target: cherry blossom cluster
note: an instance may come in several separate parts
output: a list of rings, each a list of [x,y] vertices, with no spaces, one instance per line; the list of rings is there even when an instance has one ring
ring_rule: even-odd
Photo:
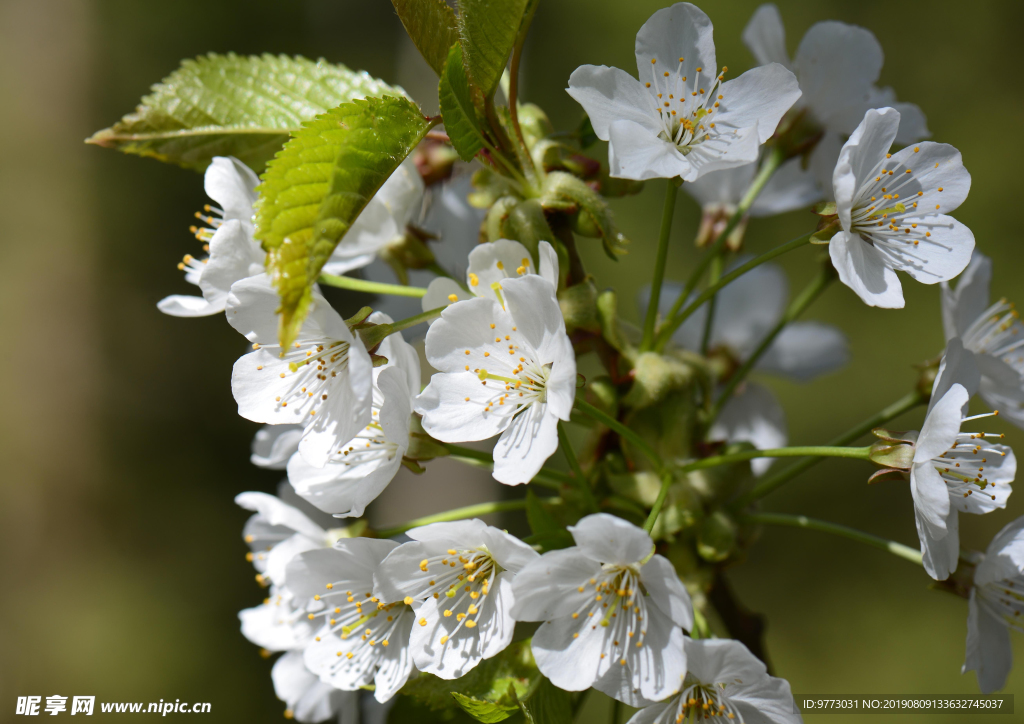
[[[668,178],[670,213],[679,185],[702,206],[697,245],[707,249],[711,275],[704,288],[664,279],[664,255],[638,302],[650,321],[641,329],[624,322],[582,269],[584,254],[568,225],[552,223],[548,238],[494,238],[520,195],[488,153],[448,171],[441,183],[410,159],[402,162],[360,213],[323,267],[322,283],[375,275],[412,234],[438,250],[434,262],[399,270],[400,282],[416,291],[345,316],[318,286],[296,339],[283,348],[279,340],[279,298],[253,223],[260,204],[260,178],[237,158],[215,157],[204,175],[209,205],[192,231],[208,255],[178,265],[202,296],[169,295],[158,307],[180,318],[222,314],[250,347],[233,366],[229,383],[241,417],[262,425],[253,443],[252,463],[287,473],[279,495],[244,491],[235,501],[253,514],[242,532],[266,599],[239,614],[243,635],[267,652],[281,652],[271,672],[275,691],[298,721],[379,719],[411,679],[457,680],[524,639],[538,675],[566,693],[594,689],[638,710],[630,722],[801,722],[790,688],[711,614],[706,582],[753,540],[758,499],[792,475],[776,468],[778,457],[833,456],[866,459],[908,483],[920,548],[909,552],[929,576],[969,599],[965,670],[974,670],[983,693],[1002,688],[1011,666],[1008,630],[1024,630],[1024,517],[1006,527],[983,554],[960,551],[959,515],[982,515],[1007,506],[1016,470],[1015,453],[978,422],[997,415],[1024,429],[1024,329],[1011,302],[989,300],[994,264],[977,250],[971,230],[951,215],[968,197],[972,179],[955,147],[931,141],[922,110],[877,85],[883,51],[869,30],[832,21],[812,26],[791,59],[776,6],[759,7],[742,36],[759,65],[733,79],[716,58],[710,18],[692,4],[679,3],[655,12],[636,36],[637,77],[623,69],[586,65],[571,73],[567,89],[608,149],[607,177],[636,182]],[[789,448],[785,414],[769,387],[745,380],[754,371],[805,382],[848,364],[848,344],[840,329],[795,317],[835,278],[867,305],[896,310],[905,306],[900,271],[919,283],[940,285],[946,349],[928,364],[906,408],[928,404],[920,431],[877,429],[871,447]],[[361,518],[404,466],[414,472],[463,443],[493,440],[489,466],[495,480],[511,487],[546,481],[557,488],[555,530],[522,538],[454,510],[382,535]],[[741,253],[750,220],[813,206],[817,225],[806,237],[759,258]],[[787,277],[767,259],[805,243],[829,247],[821,284],[790,304]],[[588,448],[577,457],[564,430],[588,417]],[[580,374],[579,360],[592,352],[604,367],[597,381]],[[697,470],[746,461],[720,481],[697,477]],[[522,141],[542,168],[551,141]],[[583,201],[542,208],[543,214],[578,213]],[[431,374],[426,377],[412,330],[427,324],[421,348]],[[967,406],[975,396],[993,411],[971,415]],[[571,472],[553,467],[562,449]],[[671,212],[661,246],[668,252]]]

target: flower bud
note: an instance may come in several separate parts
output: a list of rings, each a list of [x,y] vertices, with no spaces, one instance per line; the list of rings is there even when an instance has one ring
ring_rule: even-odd
[[[737,527],[735,522],[722,511],[717,511],[703,519],[697,541],[697,552],[704,559],[711,562],[720,562],[728,558],[735,551],[737,542]]]
[[[600,325],[597,314],[596,302],[598,293],[596,287],[591,279],[587,278],[581,283],[565,288],[558,292],[557,297],[568,335],[579,329],[595,333],[600,332]]]
[[[687,365],[673,358],[653,352],[645,352],[638,356],[634,364],[633,377],[633,384],[624,401],[630,406],[638,409],[650,406],[662,400],[671,392],[689,387],[693,379],[693,370]]]
[[[704,248],[711,245],[725,229],[735,210],[731,205],[719,204],[708,204],[702,208],[702,218],[695,242],[697,248]],[[731,231],[725,242],[727,247],[730,251],[737,252],[742,248],[742,244],[749,217],[745,215]]]

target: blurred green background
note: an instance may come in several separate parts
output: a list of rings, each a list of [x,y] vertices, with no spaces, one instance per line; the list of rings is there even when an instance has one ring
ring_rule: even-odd
[[[84,145],[81,140],[131,110],[146,90],[186,58],[209,51],[319,55],[403,85],[427,106],[435,105],[429,72],[418,63],[387,0],[177,0],[3,0],[0,6],[0,187],[5,222],[0,282],[4,411],[0,418],[0,568],[0,721],[12,718],[17,695],[95,695],[105,701],[208,700],[215,721],[278,722],[284,707],[272,694],[268,662],[238,632],[236,612],[261,600],[239,534],[247,514],[231,502],[242,489],[273,490],[280,475],[250,466],[247,447],[257,426],[237,417],[227,380],[241,341],[220,317],[188,321],[160,315],[154,304],[168,293],[190,293],[175,263],[195,246],[186,229],[205,200],[198,174]],[[790,680],[796,695],[969,695],[977,692],[974,675],[962,676],[966,602],[931,589],[924,571],[879,551],[811,532],[772,529],[730,575],[745,605],[768,616],[768,647],[778,674]],[[1019,226],[1011,220],[1024,186],[1017,170],[1024,161],[1023,4],[1012,2],[918,2],[779,0],[791,52],[814,21],[836,19],[867,26],[879,37],[887,57],[881,81],[925,110],[934,139],[957,145],[974,180],[971,196],[956,215],[974,230],[980,247],[996,261],[993,294],[1024,300]],[[939,289],[905,281],[906,311],[871,310],[838,284],[807,315],[842,326],[849,336],[853,360],[848,369],[804,387],[771,380],[788,413],[793,444],[819,444],[904,394],[916,378],[911,365],[940,351]],[[562,130],[576,125],[581,111],[563,91],[571,71],[583,63],[617,65],[633,72],[633,34],[662,2],[655,0],[542,0],[524,63],[524,97],[542,105]],[[820,516],[916,545],[910,496],[904,483],[865,486],[866,464],[830,460],[766,500],[766,509]],[[591,247],[585,257],[600,286],[617,285],[626,313],[652,265],[663,185],[654,181],[640,197],[614,203],[621,226],[634,241],[630,255],[616,266]],[[485,475],[446,472],[463,486],[454,492],[437,475],[409,482],[375,518],[389,522],[498,495]],[[701,2],[715,24],[719,62],[729,64],[733,78],[753,62],[739,36],[757,2]],[[802,212],[750,223],[749,250],[758,252],[805,232],[816,219]],[[680,278],[696,257],[691,242],[700,215],[694,203],[680,194],[670,275]],[[1004,512],[961,518],[963,545],[983,549],[996,531],[1024,511],[1019,492]],[[814,249],[783,259],[795,290],[811,278]],[[1024,694],[1024,667],[1017,667],[1005,691]],[[1024,449],[1024,432],[1003,425],[1009,443]],[[916,721],[969,721],[963,716],[918,716]],[[1024,659],[1024,637],[1014,636],[1016,657]],[[920,413],[895,426],[919,426]]]

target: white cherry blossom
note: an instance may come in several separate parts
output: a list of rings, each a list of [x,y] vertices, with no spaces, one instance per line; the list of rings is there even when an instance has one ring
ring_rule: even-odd
[[[209,252],[209,258],[199,259],[187,254],[178,268],[186,272],[186,281],[199,287],[203,296],[171,295],[160,301],[157,308],[171,316],[188,317],[208,316],[224,311],[231,286],[235,282],[264,272],[265,253],[254,237],[253,206],[257,198],[255,189],[259,182],[257,176],[243,163],[232,157],[215,157],[207,169],[204,182],[207,195],[220,205],[205,207],[206,215],[196,214],[208,227],[190,229]]]
[[[256,513],[245,523],[242,536],[251,549],[248,557],[260,574],[257,578],[262,583],[266,581],[278,586],[285,585],[285,568],[294,556],[304,551],[331,546],[337,537],[314,522],[301,511],[274,496],[259,492],[244,492],[235,497],[236,505]]]
[[[904,304],[901,284],[895,271],[904,271],[920,283],[933,284],[954,278],[968,265],[976,241],[970,229],[947,214],[960,206],[968,195],[972,178],[963,165],[960,152],[946,144],[923,142],[889,154],[900,122],[900,113],[891,107],[869,111],[843,147],[832,179],[841,229],[829,241],[829,253],[842,282],[858,294],[867,305],[901,309]]]
[[[646,532],[619,518],[601,513],[588,516],[569,528],[577,546],[549,552],[520,570],[513,582],[513,617],[520,621],[542,621],[531,642],[538,669],[558,687],[568,691],[581,691],[593,687],[633,707],[664,699],[677,691],[688,668],[682,629],[691,629],[693,617],[691,600],[668,559],[654,553],[654,543]]]
[[[269,651],[295,651],[302,650],[312,638],[314,630],[307,619],[304,610],[294,602],[291,592],[281,586],[271,586],[266,599],[260,605],[240,611],[238,615],[241,623],[241,633],[252,643]]]
[[[541,240],[538,248],[539,264],[534,262],[526,247],[515,240],[500,239],[477,245],[469,254],[465,288],[452,279],[445,277],[438,277],[432,280],[422,301],[423,312],[452,304],[458,301],[480,297],[500,301],[498,295],[502,283],[508,279],[533,274],[546,279],[557,291],[559,278],[559,267],[557,255],[550,243]]]
[[[304,724],[314,724],[332,719],[342,724],[359,724],[359,693],[337,689],[323,682],[305,667],[302,652],[289,652],[280,657],[275,663],[271,671],[271,675],[275,693],[287,706],[284,716]]]
[[[982,375],[979,391],[983,400],[1019,427],[1024,428],[1024,327],[1013,304],[1004,298],[990,305],[989,288],[992,275],[992,261],[976,250],[970,263],[958,280],[955,290],[947,283],[942,283],[942,311],[944,328],[947,341],[958,336],[966,349],[975,354],[975,361]]]
[[[389,700],[406,682],[414,668],[408,644],[414,616],[412,608],[402,602],[384,604],[373,593],[373,575],[381,562],[398,544],[393,541],[357,538],[338,541],[333,548],[306,552],[294,559],[287,568],[288,587],[297,601],[303,601],[306,618],[318,628],[304,652],[305,665],[324,682],[342,690],[351,691],[374,684],[374,697],[381,702]]]
[[[375,575],[375,593],[383,601],[402,601],[413,606],[417,615],[409,643],[416,668],[445,679],[460,678],[484,659],[494,657],[511,643],[515,623],[511,615],[513,582],[516,573],[540,556],[529,546],[509,534],[475,520],[433,524],[409,530],[406,534],[413,540],[394,549],[381,564]]]
[[[954,338],[948,346],[933,388],[931,401],[921,432],[917,434],[910,476],[910,487],[914,502],[915,515],[925,569],[935,580],[943,580],[956,569],[959,556],[959,513],[983,514],[1005,507],[1016,470],[1015,456],[1009,447],[988,441],[1003,438],[998,434],[962,432],[963,423],[992,416],[988,414],[966,417],[967,403],[978,387],[979,375],[971,354],[966,352],[958,338]]]
[[[325,465],[317,467],[309,463],[299,451],[293,454],[287,465],[289,481],[300,496],[321,510],[342,517],[357,517],[363,515],[366,506],[380,495],[397,473],[408,445],[413,402],[420,389],[420,365],[417,353],[403,338],[400,332],[388,336],[380,345],[376,353],[388,359],[387,364],[373,369],[371,416],[369,424],[350,439],[331,451]],[[367,320],[378,324],[391,323],[390,317],[375,311]]]
[[[235,283],[227,305],[227,320],[253,344],[253,350],[235,363],[232,373],[232,391],[242,417],[258,422],[277,424],[301,424],[304,429],[298,450],[311,465],[326,465],[333,450],[351,439],[370,422],[372,363],[361,340],[350,331],[345,322],[320,294],[314,291],[313,308],[300,329],[294,346],[282,352],[278,342],[278,321],[275,313],[280,299],[265,274]]]
[[[973,581],[974,585],[970,593],[966,653],[962,674],[974,669],[981,692],[986,694],[1002,689],[1012,666],[1010,631],[1024,632],[1024,524],[1024,516],[1009,524],[994,537],[974,572]]]
[[[425,342],[427,359],[438,372],[417,399],[415,410],[423,416],[423,428],[435,439],[451,443],[486,439],[501,434],[493,452],[495,480],[510,485],[528,483],[558,447],[557,421],[568,420],[576,394],[576,360],[552,284],[540,275],[528,274],[496,283],[500,301],[486,296],[453,303],[429,329]]]
[[[831,179],[843,141],[855,130],[869,108],[894,107],[901,115],[896,141],[903,145],[930,137],[924,113],[914,104],[897,102],[893,88],[876,86],[884,60],[881,45],[868,29],[835,21],[818,22],[806,32],[792,61],[788,55],[784,28],[777,6],[769,3],[758,7],[744,31],[743,40],[759,64],[779,63],[796,74],[802,95],[793,108],[794,112],[807,112],[810,122],[822,129],[823,135],[810,154],[809,168],[825,193],[832,196]]]
[[[281,424],[279,425],[266,425],[257,432],[252,442],[250,460],[254,465],[274,470],[285,470],[290,458],[298,449],[304,430],[304,426],[297,424]]]
[[[409,156],[393,173],[370,200],[337,245],[323,268],[324,273],[338,275],[369,265],[380,250],[392,243],[400,242],[405,238],[407,226],[417,218],[421,209],[424,193],[424,183],[413,160]]]
[[[627,724],[678,724],[691,719],[716,724],[801,724],[803,720],[787,681],[769,675],[764,664],[740,642],[726,639],[694,640],[686,637],[685,646],[688,670],[675,695],[665,701],[639,710]]]
[[[780,119],[800,96],[797,80],[790,71],[777,63],[754,69],[729,82],[724,80],[727,69],[718,70],[710,18],[691,3],[679,3],[655,12],[637,34],[635,49],[639,80],[618,68],[584,65],[570,75],[568,92],[588,113],[597,137],[609,142],[610,175],[628,179],[675,178],[693,181],[706,172],[747,164],[757,159],[759,146],[772,136]]]

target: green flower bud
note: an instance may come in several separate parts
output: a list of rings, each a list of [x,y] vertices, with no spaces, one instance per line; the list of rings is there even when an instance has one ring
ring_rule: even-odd
[[[634,364],[633,375],[634,379],[632,387],[624,400],[629,406],[639,409],[650,406],[660,401],[671,392],[687,388],[692,383],[694,376],[693,370],[687,365],[676,359],[653,352],[645,352],[638,356]]]
[[[579,328],[589,332],[598,333],[600,329],[596,305],[598,293],[593,281],[588,278],[581,283],[562,289],[557,295],[559,304],[566,326],[567,333],[571,334]]]
[[[730,557],[736,549],[737,543],[737,527],[735,522],[721,510],[716,512],[703,519],[697,539],[697,551],[701,558],[711,562],[720,562]]]

